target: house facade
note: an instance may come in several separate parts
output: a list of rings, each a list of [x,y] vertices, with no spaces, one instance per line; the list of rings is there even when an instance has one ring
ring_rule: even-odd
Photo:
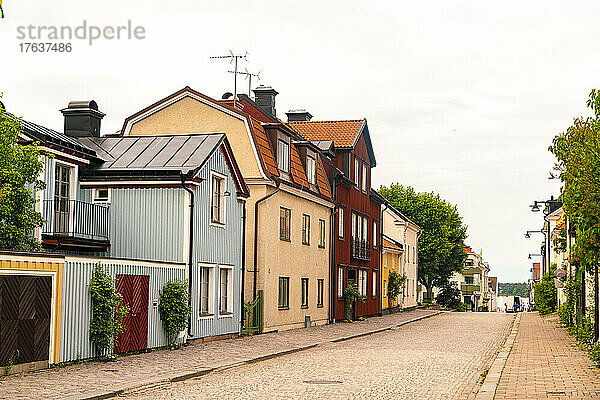
[[[387,201],[371,188],[371,169],[377,165],[366,120],[324,121],[309,121],[313,117],[308,112],[301,110],[288,113],[288,125],[303,138],[321,148],[321,155],[332,190],[335,203],[333,230],[333,256],[334,262],[331,269],[331,321],[345,319],[344,300],[344,289],[350,285],[357,285],[360,299],[352,304],[351,314],[355,318],[381,314],[381,283],[380,279],[381,231],[381,205]]]
[[[418,241],[421,231],[420,227],[405,216],[389,204],[383,209],[383,239],[382,274],[382,307],[384,310],[388,307],[389,301],[386,288],[390,270],[394,270],[400,274],[406,277],[405,283],[401,294],[395,303],[402,309],[413,308],[417,306],[418,264]],[[402,249],[399,260],[396,260],[394,248],[394,243]]]
[[[491,312],[492,296],[492,292],[489,286],[488,276],[490,269],[489,265],[483,260],[482,256],[474,251],[470,246],[466,246],[465,251],[467,255],[464,268],[459,272],[455,272],[451,280],[457,282],[462,296],[461,301],[467,305],[467,309],[477,311],[483,308]]]
[[[257,103],[248,97],[234,106],[227,101],[218,101],[187,87],[126,118],[119,136],[147,136],[180,135],[182,139],[193,134],[226,133],[250,193],[246,203],[243,280],[244,284],[243,301],[250,302],[262,294],[262,320],[260,324],[263,332],[324,324],[328,321],[329,294],[330,219],[333,206],[330,189],[317,148],[309,143],[301,143],[296,133],[276,119],[274,101],[277,92],[270,88],[257,89]]]

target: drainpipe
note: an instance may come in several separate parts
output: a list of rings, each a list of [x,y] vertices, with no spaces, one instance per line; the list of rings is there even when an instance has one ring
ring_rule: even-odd
[[[192,304],[191,296],[192,294],[192,270],[193,266],[194,232],[194,201],[195,197],[194,195],[194,191],[188,188],[185,184],[186,179],[188,175],[181,174],[181,185],[184,190],[190,194],[190,200],[189,209],[190,213],[189,220],[189,246],[188,263],[189,267],[188,276],[188,289],[189,293],[188,304],[191,310]],[[188,337],[193,337],[191,329],[191,314],[188,320]]]
[[[382,259],[383,251],[383,220],[384,216],[383,214],[389,207],[389,202],[385,202],[385,208],[382,209],[380,213],[380,224],[379,228],[380,233],[379,242],[379,257],[378,274],[380,282],[376,287],[379,292],[379,316],[382,316],[382,301],[383,295],[381,287],[382,275],[383,271],[382,267],[383,257]]]
[[[329,319],[329,323],[335,323],[335,307],[337,299],[336,287],[337,283],[336,252],[338,229],[339,225],[335,223],[335,217],[338,213],[339,209],[337,204],[335,204],[330,217],[330,282]]]
[[[418,271],[419,259],[419,240],[423,233],[423,231],[424,230],[420,229],[417,235],[416,255],[417,267],[417,273],[415,283],[415,285],[418,285],[419,279]],[[418,291],[417,293],[417,302],[418,300]],[[415,288],[415,293],[416,291],[416,286]]]
[[[254,205],[254,240],[253,269],[253,293],[254,299],[256,299],[257,291],[257,271],[258,273],[257,264],[257,249],[258,245],[257,241],[258,227],[258,205],[262,202],[266,200],[276,194],[280,189],[280,182],[276,179],[276,190],[269,194],[256,201]]]
[[[245,253],[246,237],[246,202],[244,201],[242,217],[242,248],[241,271],[241,286],[240,323],[240,335],[242,334],[244,319],[244,306],[245,272],[245,263],[246,257]]]

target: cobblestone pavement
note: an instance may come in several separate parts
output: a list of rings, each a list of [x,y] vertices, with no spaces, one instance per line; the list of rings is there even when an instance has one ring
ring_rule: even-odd
[[[578,348],[575,340],[563,329],[557,326],[555,316],[542,318],[538,313],[522,313],[519,328],[516,339],[501,376],[496,393],[495,399],[581,399],[600,398],[600,374],[598,369],[594,367],[587,354]]]
[[[167,384],[126,394],[127,398],[155,399],[288,399],[473,399],[478,390],[483,372],[491,362],[512,326],[514,316],[501,313],[446,313],[441,315],[380,333],[347,341],[322,345],[308,350],[271,359],[257,363],[244,365],[174,384]]]
[[[433,315],[434,311],[424,310],[417,310],[395,314],[370,318],[364,321],[351,324],[342,323],[234,339],[223,340],[187,346],[179,350],[164,350],[119,358],[115,363],[91,362],[37,372],[10,376],[0,380],[0,398],[20,399],[33,398],[62,398],[75,395],[109,390],[154,381],[178,374],[239,362],[277,352],[331,340],[387,327],[422,316]]]

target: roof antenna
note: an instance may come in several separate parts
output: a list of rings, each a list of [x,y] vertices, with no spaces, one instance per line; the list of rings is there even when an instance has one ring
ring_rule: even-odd
[[[228,72],[230,73],[234,73],[240,75],[244,75],[247,77],[244,79],[248,80],[248,96],[251,97],[252,79],[252,78],[256,76],[257,80],[260,80],[260,75],[262,71],[257,72],[256,74],[248,72],[247,68],[246,67],[244,72],[240,71],[237,72],[229,70]]]
[[[235,54],[229,49],[229,55],[219,56],[211,56],[210,59],[230,59],[230,63],[234,63],[234,97],[233,102],[234,102],[233,106],[236,107],[237,95],[237,90],[238,60],[241,59],[247,61],[247,57],[248,53],[246,50],[243,55],[239,54]]]

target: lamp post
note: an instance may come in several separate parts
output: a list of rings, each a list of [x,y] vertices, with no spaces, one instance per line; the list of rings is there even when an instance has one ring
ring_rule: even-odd
[[[551,196],[549,200],[537,200],[530,206],[532,212],[538,212],[541,210],[540,205],[544,205],[543,209],[544,221],[544,229],[537,231],[527,231],[524,237],[529,238],[531,233],[540,232],[544,234],[544,255],[541,274],[543,276],[545,270],[549,270],[550,264],[550,231],[549,233],[550,225],[547,216],[554,211],[559,208],[562,204],[560,201]]]

